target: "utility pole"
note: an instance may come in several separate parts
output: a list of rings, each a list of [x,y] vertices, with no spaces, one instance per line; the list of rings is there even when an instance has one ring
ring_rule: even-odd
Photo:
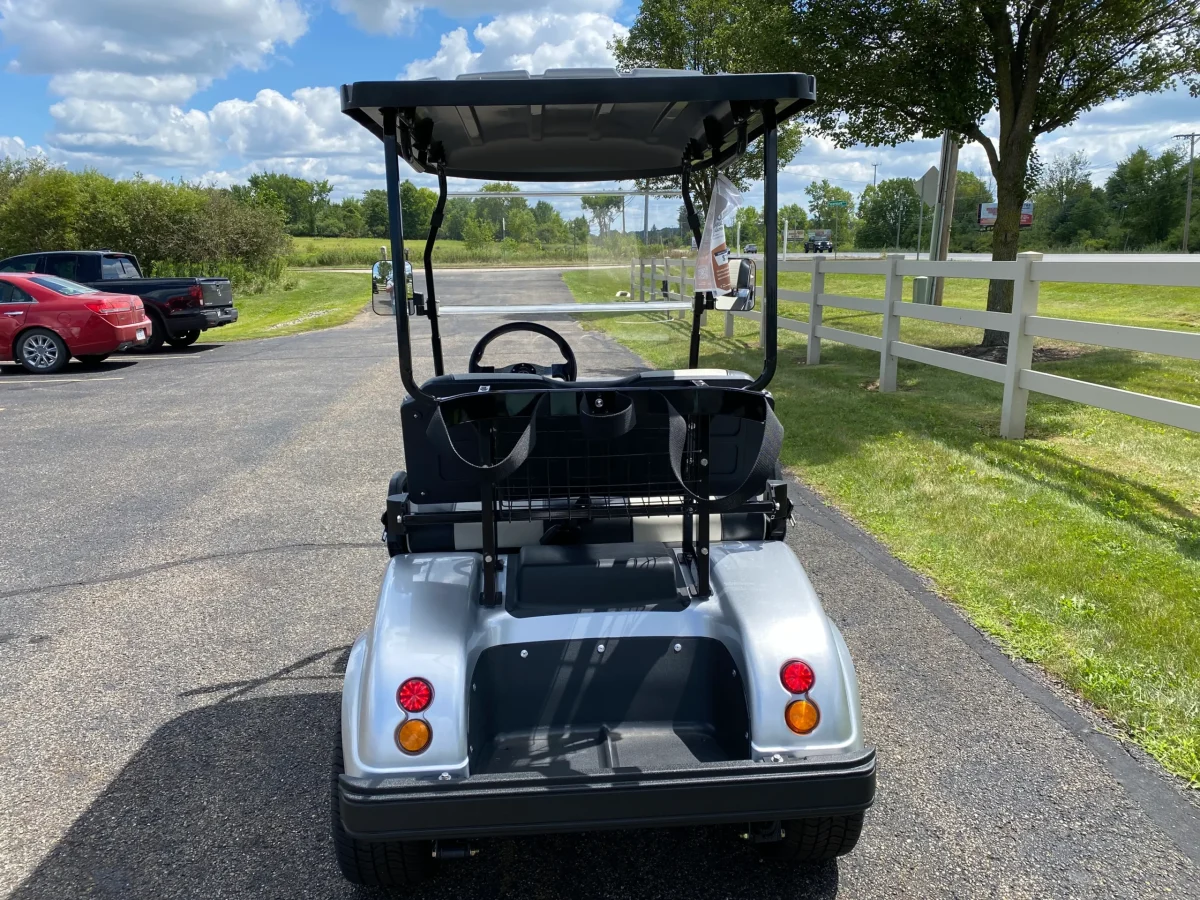
[[[877,170],[880,164],[877,162],[872,164],[873,170],[873,175],[872,186],[874,187],[876,186]]]
[[[1194,133],[1174,135],[1178,139],[1188,138],[1190,142],[1188,178],[1188,184],[1183,227],[1182,250],[1185,254],[1189,253],[1190,222],[1191,216],[1193,185],[1194,163],[1196,139],[1200,137],[1200,133]]]

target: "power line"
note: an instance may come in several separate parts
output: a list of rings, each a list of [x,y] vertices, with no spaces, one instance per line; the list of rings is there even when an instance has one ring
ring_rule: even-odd
[[[1192,202],[1195,149],[1196,140],[1200,133],[1194,132],[1187,134],[1180,134],[1174,135],[1174,139],[1188,139],[1190,143],[1189,157],[1188,184],[1184,221],[1183,225],[1182,252],[1186,254],[1189,250],[1190,225]]]

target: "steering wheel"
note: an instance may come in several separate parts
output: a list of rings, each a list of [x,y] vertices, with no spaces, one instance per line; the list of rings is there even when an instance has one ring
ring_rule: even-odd
[[[560,378],[571,383],[576,380],[578,371],[575,355],[566,340],[557,332],[542,324],[530,322],[513,322],[498,327],[485,334],[477,343],[470,354],[468,372],[473,373],[509,373],[532,374]],[[516,363],[503,367],[483,366],[480,362],[488,346],[497,338],[516,332],[531,332],[548,338],[556,344],[565,361],[548,366],[525,362]]]

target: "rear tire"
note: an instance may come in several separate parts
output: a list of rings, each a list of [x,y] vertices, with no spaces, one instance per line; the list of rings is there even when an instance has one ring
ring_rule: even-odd
[[[17,341],[15,347],[15,359],[30,373],[43,375],[60,373],[66,366],[70,357],[70,353],[63,339],[50,330],[42,328],[33,328],[23,333]]]
[[[784,821],[783,826],[784,836],[780,841],[757,845],[763,858],[783,862],[813,864],[827,862],[852,851],[860,838],[864,820],[864,812],[851,815]]]
[[[197,341],[201,333],[199,329],[189,331],[177,336],[167,336],[165,339],[168,344],[175,348],[181,349],[189,346]]]
[[[340,730],[336,737],[331,774],[331,818],[332,834],[337,864],[344,877],[351,883],[372,887],[399,888],[416,886],[432,875],[435,868],[432,841],[363,841],[350,836],[342,826],[338,785],[338,776],[344,772],[344,761]]]
[[[76,357],[84,367],[93,368],[103,363],[111,354],[88,354]]]
[[[148,306],[145,311],[151,323],[151,330],[146,341],[139,349],[144,352],[156,352],[161,349],[167,336],[166,327],[162,317]]]

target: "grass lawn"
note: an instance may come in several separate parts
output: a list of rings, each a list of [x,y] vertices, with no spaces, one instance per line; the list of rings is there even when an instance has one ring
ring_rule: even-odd
[[[901,360],[898,393],[878,393],[879,355],[825,340],[819,367],[805,365],[806,338],[780,330],[779,368],[771,387],[786,434],[782,460],[810,485],[883,541],[899,558],[932,578],[940,590],[1012,653],[1038,663],[1100,709],[1171,771],[1200,787],[1200,435],[1034,394],[1024,442],[999,439],[1001,385]],[[1042,315],[1158,327],[1200,327],[1200,290],[1043,284],[1040,305]],[[1200,404],[1200,363],[1121,351],[1039,342],[1048,353],[1036,369]],[[586,316],[585,326],[605,330],[660,369],[686,366],[687,324],[654,313]],[[734,339],[722,338],[722,317],[714,314],[704,334],[700,364],[757,373],[761,368],[757,323],[738,320]],[[980,331],[905,319],[902,340],[944,349],[977,345]],[[629,282],[622,272],[564,272],[568,287],[583,301],[609,300]],[[832,293],[882,298],[881,277],[830,275],[825,288]],[[880,316],[826,308],[826,325],[879,335]],[[986,282],[950,281],[946,304],[983,308]],[[809,276],[782,272],[782,287],[804,291]],[[804,320],[806,306],[785,303],[784,315]]]
[[[596,263],[609,261],[594,247],[563,245],[502,244],[497,242],[482,248],[472,249],[465,242],[439,238],[434,249],[434,264],[441,267],[486,265],[490,266],[577,265],[587,264],[591,253]],[[389,244],[385,238],[343,238],[299,237],[293,239],[292,248],[286,259],[287,265],[294,267],[366,267],[379,260],[380,247]],[[424,239],[406,242],[414,266],[420,267],[423,259]],[[622,256],[617,262],[627,264],[629,256]]]
[[[234,324],[202,332],[200,342],[217,342],[279,336],[332,327],[349,321],[371,301],[369,277],[361,274],[318,272],[292,272],[283,282],[260,293],[235,296],[235,304],[239,311],[239,320]]]

